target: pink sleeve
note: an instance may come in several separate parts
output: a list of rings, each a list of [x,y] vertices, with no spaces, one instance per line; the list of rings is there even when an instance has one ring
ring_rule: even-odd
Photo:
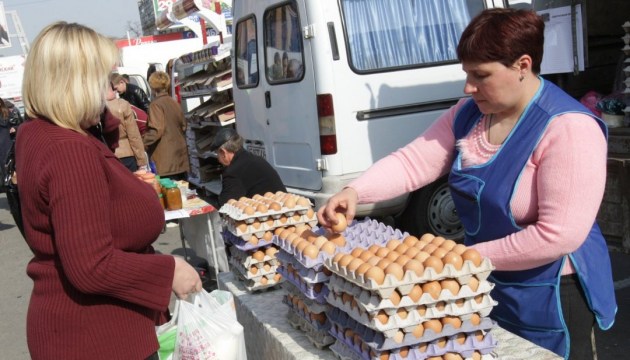
[[[402,194],[411,192],[432,182],[448,172],[452,163],[452,159],[454,155],[455,143],[452,126],[455,115],[466,99],[462,99],[458,103],[443,114],[421,135],[409,144],[378,161],[367,170],[363,175],[351,182],[348,186],[356,190],[359,196],[359,203],[372,203],[393,198]]]
[[[596,122],[586,115],[569,114],[563,115],[552,121],[527,165],[523,178],[529,173],[534,177],[527,188],[519,187],[511,204],[514,213],[519,206],[526,206],[527,200],[538,198],[537,219],[519,231],[504,238],[475,245],[482,254],[490,258],[498,270],[521,270],[544,265],[574,251],[583,243],[595,220],[603,195],[606,181],[607,143],[603,133]],[[527,181],[520,181],[521,185]]]

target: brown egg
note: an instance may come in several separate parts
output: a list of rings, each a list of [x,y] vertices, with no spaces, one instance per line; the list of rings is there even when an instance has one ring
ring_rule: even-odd
[[[282,239],[282,237],[280,237],[280,235],[285,229],[286,231],[286,229],[282,227],[279,227],[274,229],[274,235],[275,235],[281,238]]]
[[[424,268],[433,268],[437,274],[441,273],[443,269],[443,263],[440,259],[433,256],[429,256],[423,263]]]
[[[461,298],[454,300],[455,305],[460,308],[465,305],[465,299]]]
[[[440,338],[435,342],[438,347],[443,348],[445,347],[448,339],[445,337],[441,337],[443,338]]]
[[[442,330],[442,323],[437,319],[431,319],[422,323],[422,324],[426,332],[426,330],[430,330],[434,332],[435,334],[439,334]]]
[[[477,341],[483,341],[483,340],[485,336],[483,332],[484,331],[478,330],[474,332],[474,337],[475,337]]]
[[[404,267],[407,263],[407,262],[411,260],[408,256],[403,254],[404,255],[399,255],[397,259],[394,262]]]
[[[418,347],[416,347],[419,352],[424,354],[425,353],[427,352],[428,344],[428,343],[424,342],[426,343],[421,343],[416,346]]]
[[[400,319],[404,320],[406,319],[408,315],[408,311],[404,308],[398,308],[396,312],[396,313]]]
[[[390,252],[391,251],[387,248],[380,248],[376,251],[375,255],[380,257],[385,259]]]
[[[440,301],[435,304],[435,308],[439,311],[444,311],[446,304],[444,301]]]
[[[426,245],[428,245],[428,243],[424,241],[419,241],[413,246],[416,248],[420,250],[423,250]]]
[[[403,239],[403,243],[407,245],[409,247],[413,247],[419,240],[417,237],[413,236],[408,236]]]
[[[458,329],[461,327],[462,323],[461,319],[457,316],[445,315],[441,320],[443,325],[446,326],[447,324],[450,325],[456,329]]]
[[[394,335],[392,338],[393,339],[395,343],[402,343],[402,342],[404,339],[404,332],[400,330],[398,330]]]
[[[450,251],[458,244],[454,241],[449,239],[447,239],[439,246],[442,248],[443,248],[448,251]]]
[[[346,329],[344,332],[344,337],[351,342],[353,341],[354,331],[351,329]]]
[[[268,278],[264,276],[262,278],[261,276],[260,283],[262,285],[266,285],[268,282]]]
[[[375,265],[377,266],[384,270],[392,263],[389,259],[382,259]]]
[[[235,224],[236,229],[242,233],[246,232],[248,227],[248,224],[243,221],[237,221]]]
[[[454,252],[460,255],[464,254],[462,253],[468,248],[465,245],[461,244],[457,244],[452,250]]]
[[[372,252],[368,251],[364,251],[359,257],[361,260],[366,261],[371,258],[375,256]]]
[[[422,285],[422,289],[423,293],[427,293],[430,294],[433,299],[437,300],[439,297],[440,293],[442,289],[440,285],[437,281],[430,281],[423,284]]]
[[[288,236],[293,232],[288,229],[285,228],[282,232],[278,235],[280,239],[287,239],[288,237]]]
[[[337,223],[331,225],[331,230],[336,233],[340,233],[344,231],[347,227],[348,224],[347,221],[345,214],[340,213],[336,213],[335,216]]]
[[[325,241],[327,242],[323,244],[320,249],[322,251],[329,255],[333,255],[336,250],[336,246],[333,242],[329,241]]]
[[[343,267],[347,267],[347,266],[354,258],[353,256],[349,254],[345,254],[339,261],[339,266]]]
[[[429,243],[436,237],[433,234],[427,233],[425,234],[423,234],[419,240],[422,241],[427,242],[425,243]]]
[[[390,263],[385,269],[385,273],[386,275],[390,275],[392,276],[398,280],[402,280],[404,275],[404,271],[402,266],[396,263]]]
[[[432,254],[438,247],[437,245],[430,243],[431,244],[427,244],[422,250],[432,255]]]
[[[304,197],[302,197],[300,196],[296,202],[297,205],[305,207],[310,207],[311,205],[310,201]]]
[[[263,235],[263,237],[262,237],[264,241],[268,242],[272,241],[273,237],[273,233],[270,231],[266,231]]]
[[[441,259],[448,251],[443,248],[438,248],[434,250],[431,255]]]
[[[250,272],[252,275],[256,275],[258,272],[258,267],[254,265],[250,267]]]
[[[266,205],[262,204],[258,204],[256,207],[256,211],[260,213],[264,214],[268,212],[268,207]]]
[[[321,248],[325,243],[330,242],[324,237],[318,237],[314,239],[313,244],[315,246],[319,249],[321,249]]]
[[[393,239],[386,243],[386,248],[390,249],[388,250],[393,250],[401,244],[401,242],[400,241],[396,239]]]
[[[400,254],[404,254],[409,248],[409,246],[403,243],[402,243],[396,247],[395,250],[396,252]]]
[[[327,234],[327,236],[326,237],[336,245],[340,247],[342,247],[346,244],[346,240],[344,236],[340,234]]]
[[[456,280],[452,279],[448,278],[450,279],[444,279],[440,281],[440,285],[443,290],[446,290],[450,291],[453,296],[457,296],[457,293],[458,295],[460,289],[460,285]]]
[[[417,339],[422,337],[424,333],[424,328],[421,323],[413,329],[412,334]]]
[[[265,262],[263,266],[264,273],[265,272],[267,273],[270,272],[272,267],[269,263]]]
[[[259,241],[259,240],[255,235],[251,235],[248,241],[249,244],[253,245],[257,245]]]
[[[446,265],[450,264],[451,265],[457,270],[461,270],[463,265],[463,260],[461,256],[455,252],[453,251],[448,251],[442,258],[442,262]]]
[[[472,360],[481,360],[482,358],[482,354],[478,351],[474,351],[474,353],[472,355]]]
[[[385,258],[393,262],[395,262],[398,258],[401,255],[398,252],[394,251],[390,251],[390,252]]]
[[[380,323],[384,325],[388,323],[389,319],[389,317],[384,310],[381,310],[377,313],[376,318]]]
[[[404,272],[411,271],[416,274],[415,275],[419,277],[423,276],[424,272],[424,268],[423,264],[419,261],[415,259],[411,259],[407,261],[403,267]]]
[[[374,244],[369,246],[368,251],[374,254],[376,254],[376,253],[381,247],[378,245]]]
[[[366,278],[373,281],[378,285],[382,285],[384,280],[385,275],[383,270],[377,266],[374,266],[368,270],[365,274]]]
[[[454,337],[456,342],[460,344],[464,344],[464,341],[465,343],[467,337],[465,333],[457,333]]]
[[[480,254],[476,249],[470,248],[462,253],[462,257],[464,261],[470,261],[476,266],[480,266],[482,262],[482,258]]]
[[[315,215],[314,210],[310,208],[309,208],[306,213],[306,218],[309,219],[314,219]]]
[[[470,318],[470,321],[472,325],[479,325],[481,321],[481,317],[477,313],[473,313]]]
[[[355,270],[355,274],[356,276],[365,275],[365,273],[373,266],[368,263],[363,263]]]
[[[393,304],[394,306],[398,306],[402,298],[401,294],[397,291],[399,290],[395,290],[390,294],[389,299]]]
[[[420,251],[415,257],[415,259],[423,263],[430,255],[430,254],[424,251]]]
[[[257,251],[256,251],[252,254],[252,258],[253,258],[258,261],[262,261],[263,260],[265,255],[263,251],[259,250]]]
[[[349,271],[353,271],[357,270],[360,265],[364,264],[364,261],[358,258],[354,258],[347,266],[346,269]]]
[[[449,353],[445,353],[442,357],[443,360],[461,360],[465,359],[459,354],[457,353],[447,352]]]
[[[379,262],[383,259],[382,258],[377,256],[374,256],[370,258],[366,261],[369,265],[376,266],[378,262]]]
[[[414,284],[412,288],[408,294],[409,298],[414,302],[417,302],[420,298],[422,295],[422,289],[420,285],[418,284]]]
[[[479,294],[474,297],[474,300],[477,304],[481,304],[483,300],[483,294]]]
[[[286,199],[283,204],[285,208],[290,209],[294,209],[296,206],[296,200],[292,197],[290,197]]]
[[[479,280],[474,276],[473,277],[472,275],[467,284],[470,289],[475,292],[476,292],[480,284]]]
[[[283,208],[282,207],[279,203],[274,201],[269,206],[269,210],[274,211],[279,211]]]
[[[323,312],[321,313],[316,313],[318,314],[313,313],[311,317],[313,321],[314,320],[323,325],[326,321],[327,318],[325,313]]]
[[[359,258],[361,254],[362,254],[364,250],[360,248],[353,248],[350,254],[356,258]]]
[[[409,347],[405,346],[405,347],[400,348],[399,352],[399,356],[404,359],[408,357],[409,353]]]
[[[345,254],[341,253],[336,254],[333,258],[332,261],[332,262],[338,264],[338,263],[343,256],[345,256]]]
[[[308,241],[304,240],[296,244],[294,241],[293,245],[295,245],[295,248],[298,252],[303,253],[305,248],[309,246],[313,246]]]
[[[276,247],[272,246],[271,246],[265,250],[265,254],[270,257],[274,258],[276,253],[278,252],[278,249]]]
[[[310,244],[304,248],[302,252],[304,256],[305,256],[312,259],[316,259],[319,253],[319,251],[316,246]]]
[[[438,236],[436,237],[435,237],[431,240],[431,244],[433,244],[437,246],[438,247],[439,247],[447,240],[444,237]]]
[[[426,315],[426,311],[427,309],[426,305],[419,305],[416,309],[416,310],[420,316],[424,317]]]

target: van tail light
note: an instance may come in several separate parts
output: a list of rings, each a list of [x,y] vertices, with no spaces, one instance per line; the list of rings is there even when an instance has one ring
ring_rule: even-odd
[[[321,155],[332,155],[337,153],[337,144],[335,123],[333,99],[331,94],[319,94],[317,97],[317,105],[320,139]]]

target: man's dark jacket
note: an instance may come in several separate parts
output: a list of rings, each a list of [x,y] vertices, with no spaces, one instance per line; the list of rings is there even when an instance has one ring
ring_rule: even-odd
[[[263,158],[252,154],[245,150],[241,149],[235,153],[231,163],[225,168],[222,178],[222,190],[219,196],[219,205],[221,206],[229,200],[233,199],[237,200],[243,196],[250,198],[257,194],[263,195],[267,192],[275,192],[280,191],[287,192],[276,170]]]
[[[145,112],[148,113],[150,102],[146,93],[139,87],[130,83],[126,83],[126,89],[125,93],[121,94],[120,97],[125,100],[129,102],[130,104],[135,106],[141,109]]]

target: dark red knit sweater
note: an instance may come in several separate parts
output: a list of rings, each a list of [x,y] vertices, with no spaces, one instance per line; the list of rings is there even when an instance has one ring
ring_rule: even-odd
[[[34,283],[27,318],[27,339],[32,359],[145,359],[158,349],[154,326],[156,317],[168,309],[175,263],[171,256],[154,254],[150,244],[156,240],[164,224],[164,214],[154,190],[139,180],[123,166],[109,149],[93,137],[62,128],[46,121],[37,119],[26,122],[20,128],[16,145],[18,182],[27,242],[35,256],[26,268]]]

